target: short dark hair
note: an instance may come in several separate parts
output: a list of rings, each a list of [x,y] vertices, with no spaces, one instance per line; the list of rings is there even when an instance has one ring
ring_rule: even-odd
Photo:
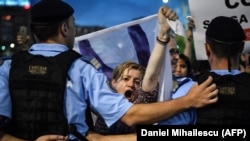
[[[68,26],[69,22],[69,19],[66,19],[66,20],[59,23],[52,24],[48,25],[31,25],[31,30],[36,36],[39,40],[40,41],[46,41],[48,39],[53,37],[57,35],[59,31],[59,28],[62,23],[66,23]]]
[[[209,37],[206,37],[206,43],[208,43],[216,56],[220,58],[227,58],[229,56],[235,58],[239,57],[237,53],[241,53],[244,47],[244,43],[243,41],[231,43],[218,42]]]

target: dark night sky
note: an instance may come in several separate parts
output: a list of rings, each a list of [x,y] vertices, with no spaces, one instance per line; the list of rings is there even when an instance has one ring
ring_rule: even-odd
[[[74,17],[75,15],[75,22],[77,25],[88,26],[102,26],[109,27],[124,23],[138,18],[147,16],[158,13],[158,8],[164,4],[161,0],[63,0],[70,4],[75,10]],[[187,5],[187,0],[169,0],[167,5],[175,10],[178,14],[180,19],[184,24],[187,22],[185,18],[189,12]],[[41,0],[30,0],[31,5]]]

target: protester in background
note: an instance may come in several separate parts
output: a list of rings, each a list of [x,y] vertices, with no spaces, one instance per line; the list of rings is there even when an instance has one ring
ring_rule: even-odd
[[[192,55],[192,49],[193,33],[193,29],[195,28],[195,24],[193,18],[190,16],[188,16],[188,27],[186,31],[186,36],[185,40],[186,39],[185,43],[185,47],[183,53],[185,55],[189,58],[190,61],[193,61],[192,57],[193,53]]]
[[[170,35],[171,36],[170,41],[170,43],[168,44],[170,56],[171,65],[172,73],[174,73],[176,69],[176,65],[179,58],[179,56],[180,52],[178,46],[176,42],[175,37]]]
[[[31,37],[30,36],[28,32],[28,28],[25,26],[20,26],[19,31],[16,38],[17,38],[18,45],[19,44],[20,44],[22,48],[22,50],[28,50],[32,43]]]
[[[241,60],[247,64],[249,64],[249,62],[250,52],[244,52],[246,53],[242,53],[240,56]]]
[[[189,58],[185,55],[181,53],[180,55],[179,53],[179,58],[177,62],[176,68],[174,74],[175,77],[178,78],[186,77],[193,78],[193,75],[191,62]]]
[[[87,135],[89,129],[86,120],[86,111],[88,106],[103,117],[107,125],[110,126],[119,120],[130,126],[141,124],[151,124],[170,117],[189,108],[199,108],[216,102],[218,92],[215,84],[211,84],[212,79],[210,76],[202,85],[194,85],[187,95],[177,99],[168,101],[145,104],[132,104],[127,98],[120,94],[112,92],[106,82],[107,78],[102,71],[96,68],[83,57],[77,58],[71,65],[66,74],[58,79],[62,78],[62,84],[67,78],[66,90],[61,93],[57,91],[59,87],[43,87],[44,85],[48,86],[52,80],[44,82],[39,80],[44,73],[50,75],[48,71],[39,60],[50,60],[51,57],[57,57],[69,52],[76,55],[72,50],[74,42],[75,31],[73,14],[74,10],[66,3],[60,0],[42,0],[34,5],[31,10],[31,27],[33,33],[40,43],[33,44],[29,50],[18,53],[13,56],[13,60],[11,59],[4,60],[0,68],[0,88],[2,88],[2,96],[11,97],[11,103],[5,103],[7,108],[12,110],[12,117],[6,114],[11,121],[9,125],[3,129],[6,132],[1,132],[1,140],[16,140],[16,137],[26,140],[67,140],[67,135],[69,135],[69,139],[74,139],[78,138],[84,140]],[[164,6],[159,9],[159,24],[163,24],[157,37],[158,47],[160,43],[165,46],[169,40],[168,32],[170,28],[166,21],[166,17],[174,21],[177,17],[169,7]],[[18,68],[26,70],[28,75],[36,75],[30,78],[30,84],[40,89],[36,89],[26,86],[23,80],[17,80],[13,75],[13,71],[17,72]],[[30,71],[21,66],[25,61],[34,58],[39,59],[30,66]],[[65,64],[70,58],[58,59],[58,64]],[[152,72],[159,67],[160,63],[157,64],[151,63],[155,65],[147,71]],[[15,79],[17,83],[13,82],[9,83],[9,76]],[[37,85],[33,82],[32,78],[37,80],[41,84]],[[29,112],[27,113],[26,109],[20,109],[19,106],[25,106]],[[159,56],[154,56],[151,61],[159,58]],[[73,130],[68,130],[67,125],[71,126]],[[159,80],[150,79],[146,79],[152,82]],[[21,92],[23,96],[18,95],[17,92]],[[47,114],[56,116],[42,116]],[[90,134],[89,138],[94,137]],[[53,89],[52,92],[47,90]],[[43,104],[48,105],[50,106],[43,106]],[[37,122],[29,122],[30,120]],[[47,128],[40,128],[41,126]]]
[[[239,69],[239,59],[244,47],[244,41],[246,38],[244,31],[239,23],[235,20],[229,17],[222,16],[218,16],[211,20],[210,24],[209,24],[205,34],[206,36],[206,41],[205,46],[206,52],[211,69],[211,71],[202,75],[198,78],[198,82],[203,82],[203,80],[212,75],[214,79],[212,81],[216,83],[219,90],[219,99],[217,103],[213,104],[197,110],[197,124],[216,125],[250,125],[250,113],[249,115],[250,107],[250,74],[245,73],[241,73]]]
[[[195,84],[195,81],[193,81],[193,75],[191,63],[190,58],[191,60],[192,54],[192,50],[191,46],[193,37],[192,35],[192,31],[195,26],[194,24],[194,20],[190,17],[189,19],[188,17],[188,29],[186,32],[187,36],[186,41],[186,45],[183,54],[180,54],[179,50],[176,43],[175,38],[172,38],[172,44],[169,44],[169,48],[172,68],[173,78],[173,88],[171,96],[172,100],[183,96],[189,91],[193,84]],[[162,121],[157,124],[161,125],[190,125],[190,124],[194,125],[196,121],[196,112],[194,108],[193,108],[186,110],[168,119]]]
[[[179,54],[179,58],[177,62],[175,72],[173,72],[173,77],[174,77],[176,82],[176,86],[172,91],[171,98],[174,99],[184,96],[195,83],[192,78],[193,78],[192,69],[191,63],[188,57],[183,54]],[[160,125],[190,125],[190,124],[194,125],[196,121],[196,113],[195,109],[191,108],[191,109],[186,110],[170,118],[165,120],[158,123]]]
[[[195,28],[195,24],[194,19],[190,16],[187,17],[188,21],[188,28],[186,32],[186,42],[185,47],[183,53],[185,55],[189,58],[190,62],[191,62],[192,68],[193,79],[195,79],[195,76],[200,74],[201,73],[205,72],[210,70],[210,68],[209,64],[207,60],[197,60],[194,58],[192,58],[193,54],[192,53],[192,49],[193,33],[193,29]]]
[[[248,52],[244,53],[243,52],[240,56],[239,63],[240,63],[240,67],[239,68],[241,72],[245,72],[250,73],[250,53]]]
[[[243,57],[243,53],[239,59],[239,70],[242,72],[246,72],[246,62],[244,61],[242,55]]]

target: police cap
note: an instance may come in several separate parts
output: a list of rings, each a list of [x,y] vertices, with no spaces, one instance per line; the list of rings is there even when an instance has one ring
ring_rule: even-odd
[[[242,41],[246,39],[246,36],[243,29],[239,23],[235,20],[229,17],[221,16],[219,16],[215,18],[210,22],[206,31],[206,36],[207,36],[215,40],[223,42],[238,42]]]
[[[31,23],[34,24],[49,24],[58,23],[66,19],[71,16],[74,12],[73,8],[68,4],[64,2],[61,0],[41,0],[41,1],[35,4],[31,9]]]

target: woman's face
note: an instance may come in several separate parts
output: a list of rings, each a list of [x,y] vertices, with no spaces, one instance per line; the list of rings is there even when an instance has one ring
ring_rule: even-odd
[[[175,76],[180,77],[186,77],[187,75],[188,69],[186,64],[183,59],[181,59],[179,58],[177,62],[176,67],[174,74]]]
[[[142,73],[141,75],[140,71],[133,69],[125,69],[123,73],[120,78],[117,79],[119,80],[115,80],[113,79],[111,84],[114,89],[119,93],[124,95],[130,102],[133,102],[138,96],[138,95],[142,80]]]

